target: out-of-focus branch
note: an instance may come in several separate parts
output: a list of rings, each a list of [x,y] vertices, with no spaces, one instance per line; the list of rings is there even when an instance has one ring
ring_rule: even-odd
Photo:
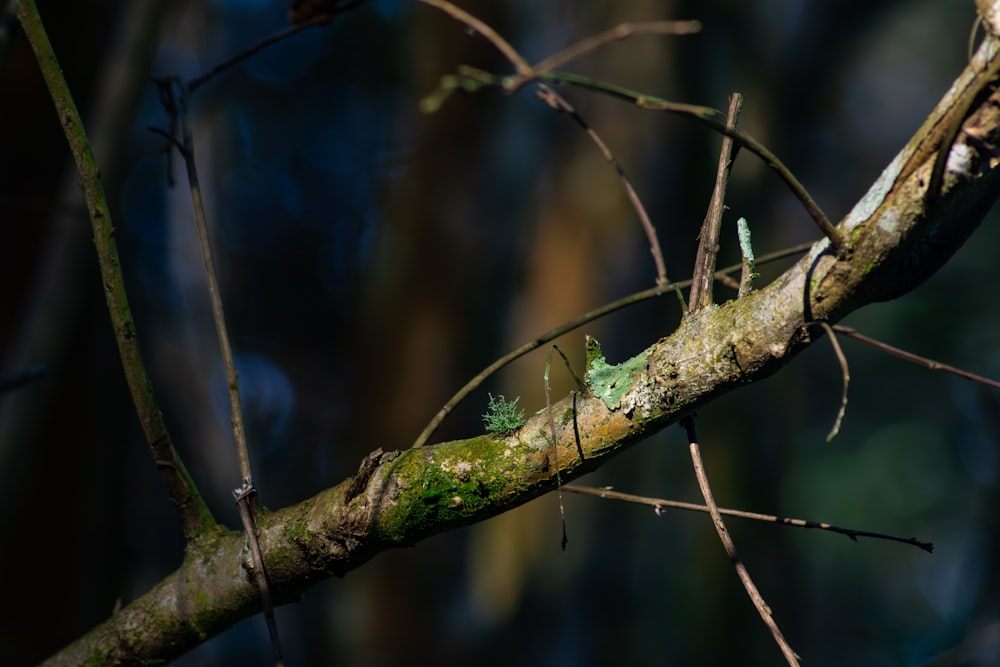
[[[99,261],[103,287],[119,351],[132,397],[156,466],[166,482],[170,499],[181,514],[185,535],[192,539],[215,526],[209,511],[173,446],[154,393],[141,353],[126,293],[111,221],[99,169],[90,147],[86,132],[33,0],[18,0],[16,7],[17,16],[34,51],[79,172],[86,201]]]

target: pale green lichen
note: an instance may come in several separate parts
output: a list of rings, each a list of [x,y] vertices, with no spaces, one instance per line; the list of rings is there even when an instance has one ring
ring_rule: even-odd
[[[502,435],[511,433],[525,424],[525,414],[523,409],[518,409],[517,404],[520,397],[508,402],[502,394],[495,398],[490,393],[487,411],[483,416],[484,424],[487,432]]]
[[[622,398],[634,385],[639,375],[646,367],[646,359],[645,354],[640,354],[617,365],[608,364],[601,351],[599,343],[594,338],[587,336],[587,365],[586,382],[595,396],[602,399],[610,410],[614,410],[620,407]]]

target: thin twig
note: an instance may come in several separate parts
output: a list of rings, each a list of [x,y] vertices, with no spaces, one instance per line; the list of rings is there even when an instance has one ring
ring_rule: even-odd
[[[848,362],[842,350],[833,327],[824,321],[818,322],[826,332],[836,355],[842,371],[842,400],[834,423],[826,438],[827,443],[832,441],[839,432],[843,419],[845,415],[848,401],[848,389],[850,378],[850,374]]]
[[[533,77],[534,71],[530,64],[519,53],[514,47],[504,39],[490,26],[476,17],[446,0],[418,0],[421,2],[436,8],[442,11],[480,34],[508,59],[522,77]]]
[[[328,24],[337,15],[369,3],[373,0],[356,0],[352,2],[344,2],[340,0],[295,0],[289,9],[288,14],[289,20],[295,23],[303,23],[320,17]]]
[[[552,464],[556,471],[557,493],[562,529],[561,549],[565,550],[568,542],[565,513],[562,490],[560,467],[558,457],[558,442],[551,402],[550,376],[552,349],[558,349],[553,346],[548,353],[543,377],[547,419],[550,432],[553,454]]]
[[[201,188],[197,172],[192,119],[188,104],[187,92],[181,82],[175,79],[171,90],[176,92],[182,119],[182,155],[185,161],[191,194],[195,224],[198,235],[213,318],[226,372],[231,414],[231,422],[239,460],[243,485],[253,486],[253,478],[239,393],[238,374],[226,323],[225,314],[211,246],[211,241]]]
[[[250,551],[254,579],[261,596],[262,608],[271,643],[275,667],[284,667],[284,663],[268,579],[263,564],[263,558],[256,535],[256,526],[252,509],[256,492],[252,486],[245,486],[234,491],[237,505],[245,533],[248,537],[247,543]]]
[[[305,21],[292,26],[259,41],[228,59],[216,65],[206,72],[188,81],[186,85],[188,95],[192,94],[211,79],[228,69],[248,59],[263,49],[279,42],[312,27],[328,25],[333,20],[333,13],[316,15]],[[363,3],[354,3],[358,6]]]
[[[740,518],[802,528],[820,529],[844,535],[856,542],[861,537],[893,541],[917,547],[929,553],[933,553],[934,543],[920,541],[913,537],[904,537],[883,533],[840,527],[827,523],[724,508],[718,508],[720,514]],[[563,485],[563,491],[650,506],[659,517],[665,508],[702,512],[710,512],[706,505],[636,495],[615,491],[609,487],[590,487],[571,484]]]
[[[264,616],[272,642],[276,667],[281,667],[283,663],[269,585],[253,518],[257,511],[257,502],[239,392],[238,374],[226,323],[223,303],[215,266],[208,226],[197,170],[193,133],[193,122],[188,103],[188,94],[183,82],[175,78],[161,81],[173,97],[182,119],[182,155],[186,164],[195,222],[201,250],[213,318],[226,372],[231,412],[231,423],[241,470],[242,484],[234,493],[244,525],[250,550],[255,580],[260,592]]]
[[[734,565],[737,573],[755,607],[774,638],[789,665],[795,667],[799,666],[799,658],[788,644],[773,618],[770,609],[752,580],[746,567],[740,557],[733,541],[726,528],[714,499],[703,464],[696,429],[695,419],[691,414],[682,419],[682,425],[688,435],[690,452],[694,469],[701,491],[713,520],[714,525],[726,551]]]
[[[615,171],[643,227],[657,271],[656,285],[661,287],[670,284],[656,230],[642,202],[635,190],[623,167],[601,138],[568,101],[547,85],[539,83],[536,95],[554,109],[570,116],[600,150],[602,155]],[[675,286],[675,290],[683,311],[684,309],[684,299],[679,287]]]
[[[724,135],[721,144],[715,183],[709,207],[699,235],[699,245],[696,256],[688,307],[690,311],[696,311],[713,303],[712,286],[720,235],[721,223],[725,205],[725,195],[730,171],[735,157],[733,153],[733,138]],[[726,124],[729,129],[735,127],[742,107],[742,97],[737,91],[731,94]]]
[[[535,64],[532,69],[536,75],[550,71],[562,66],[569,62],[609,44],[627,39],[633,36],[648,35],[681,35],[697,33],[702,27],[700,21],[656,21],[629,23],[624,23],[600,33],[585,38]],[[512,85],[512,89],[522,86],[530,80],[525,78]]]
[[[172,444],[142,356],[126,292],[111,219],[98,166],[83,124],[33,0],[15,2],[16,14],[33,49],[74,158],[87,204],[98,258],[103,288],[116,341],[131,395],[155,464],[166,482],[169,497],[181,516],[185,536],[191,539],[211,529],[215,522],[196,486]]]
[[[834,331],[874,347],[884,352],[932,370],[938,370],[950,373],[996,389],[1000,389],[1000,382],[983,376],[979,375],[921,356],[903,350],[866,336],[849,327],[838,325],[833,325]]]
[[[844,243],[839,233],[808,192],[778,157],[765,146],[752,137],[732,128],[727,127],[725,115],[713,108],[672,102],[658,97],[647,95],[616,85],[565,72],[546,72],[538,77],[554,83],[572,85],[603,93],[634,104],[644,109],[666,111],[698,120],[715,131],[732,138],[740,145],[756,155],[781,178],[804,207],[819,229],[827,238],[835,251],[840,254],[845,250]]]
[[[662,295],[674,289],[673,283],[637,292],[593,310],[576,319],[559,326],[516,348],[492,363],[471,379],[457,392],[448,401],[424,428],[411,447],[420,447],[427,443],[430,438],[444,420],[464,398],[477,388],[489,377],[513,361],[559,337],[590,322],[627,306]],[[763,264],[804,252],[811,247],[812,243],[804,243],[765,255],[757,260],[757,264]],[[716,272],[716,278],[720,279],[740,269],[743,264],[734,264]],[[691,279],[675,283],[678,288],[688,287],[691,283]]]
[[[758,156],[782,178],[802,204],[837,254],[841,256],[845,252],[844,242],[834,226],[808,192],[776,155],[755,139],[727,126],[725,115],[713,108],[672,102],[653,96],[642,94],[623,87],[566,72],[556,71],[538,72],[505,40],[489,26],[474,16],[445,0],[419,0],[443,11],[481,34],[515,66],[518,75],[498,78],[489,73],[467,68],[456,76],[444,77],[440,90],[424,99],[421,104],[425,111],[435,110],[452,90],[459,88],[475,90],[488,85],[499,85],[509,92],[515,90],[528,80],[541,79],[554,83],[579,86],[631,102],[641,108],[666,111],[695,118],[723,135],[728,136]]]

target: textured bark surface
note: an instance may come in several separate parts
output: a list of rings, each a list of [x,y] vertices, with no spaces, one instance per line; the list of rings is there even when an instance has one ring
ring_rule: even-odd
[[[1000,192],[995,147],[1000,139],[1000,98],[982,73],[992,69],[981,51],[914,137],[838,227],[849,249],[838,258],[824,239],[772,284],[742,299],[704,309],[685,319],[677,330],[626,362],[611,367],[592,364],[588,376],[589,391],[571,395],[552,405],[559,442],[553,449],[545,412],[531,416],[522,428],[506,437],[482,436],[398,452],[375,452],[362,463],[358,475],[301,503],[260,517],[260,542],[277,601],[287,602],[321,579],[346,574],[383,550],[413,544],[426,536],[497,515],[555,488],[557,466],[564,482],[594,469],[631,444],[740,385],[755,382],[777,371],[821,333],[815,321],[835,322],[867,303],[897,298],[928,278],[958,249],[985,216]],[[242,534],[222,533],[193,542],[181,567],[149,592],[53,658],[48,664],[131,664],[169,660],[260,609]],[[930,200],[925,193],[937,152],[950,124],[972,108],[951,154],[941,195]]]

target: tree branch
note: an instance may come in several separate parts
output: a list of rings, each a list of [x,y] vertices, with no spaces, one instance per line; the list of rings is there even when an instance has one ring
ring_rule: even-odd
[[[588,394],[567,397],[552,405],[558,440],[553,448],[544,410],[508,437],[482,436],[397,452],[372,454],[355,477],[295,506],[260,517],[260,543],[278,602],[288,602],[321,579],[345,574],[384,550],[413,544],[430,535],[493,517],[554,489],[557,472],[567,481],[595,469],[632,443],[659,430],[731,390],[773,374],[812,342],[811,321],[835,322],[865,304],[899,297],[936,272],[979,224],[1000,193],[1000,175],[991,146],[1000,145],[1000,114],[995,93],[975,104],[964,126],[968,161],[945,174],[942,193],[927,211],[926,184],[946,126],[969,97],[985,90],[975,76],[986,69],[983,49],[921,129],[838,228],[848,252],[833,253],[826,238],[770,285],[739,300],[688,315],[676,331],[622,365],[603,368],[601,379],[604,397]],[[79,664],[88,660],[105,665],[169,660],[258,610],[259,598],[242,565],[243,534],[227,533],[191,546],[181,568],[102,625],[51,659],[50,665]]]
[[[174,447],[155,396],[139,345],[125,287],[115,240],[115,232],[106,200],[100,172],[80,116],[33,0],[19,0],[16,4],[16,14],[33,49],[75,161],[86,200],[100,267],[103,290],[129,389],[155,464],[166,482],[170,499],[180,513],[186,537],[192,538],[212,528],[214,521],[211,514]]]

